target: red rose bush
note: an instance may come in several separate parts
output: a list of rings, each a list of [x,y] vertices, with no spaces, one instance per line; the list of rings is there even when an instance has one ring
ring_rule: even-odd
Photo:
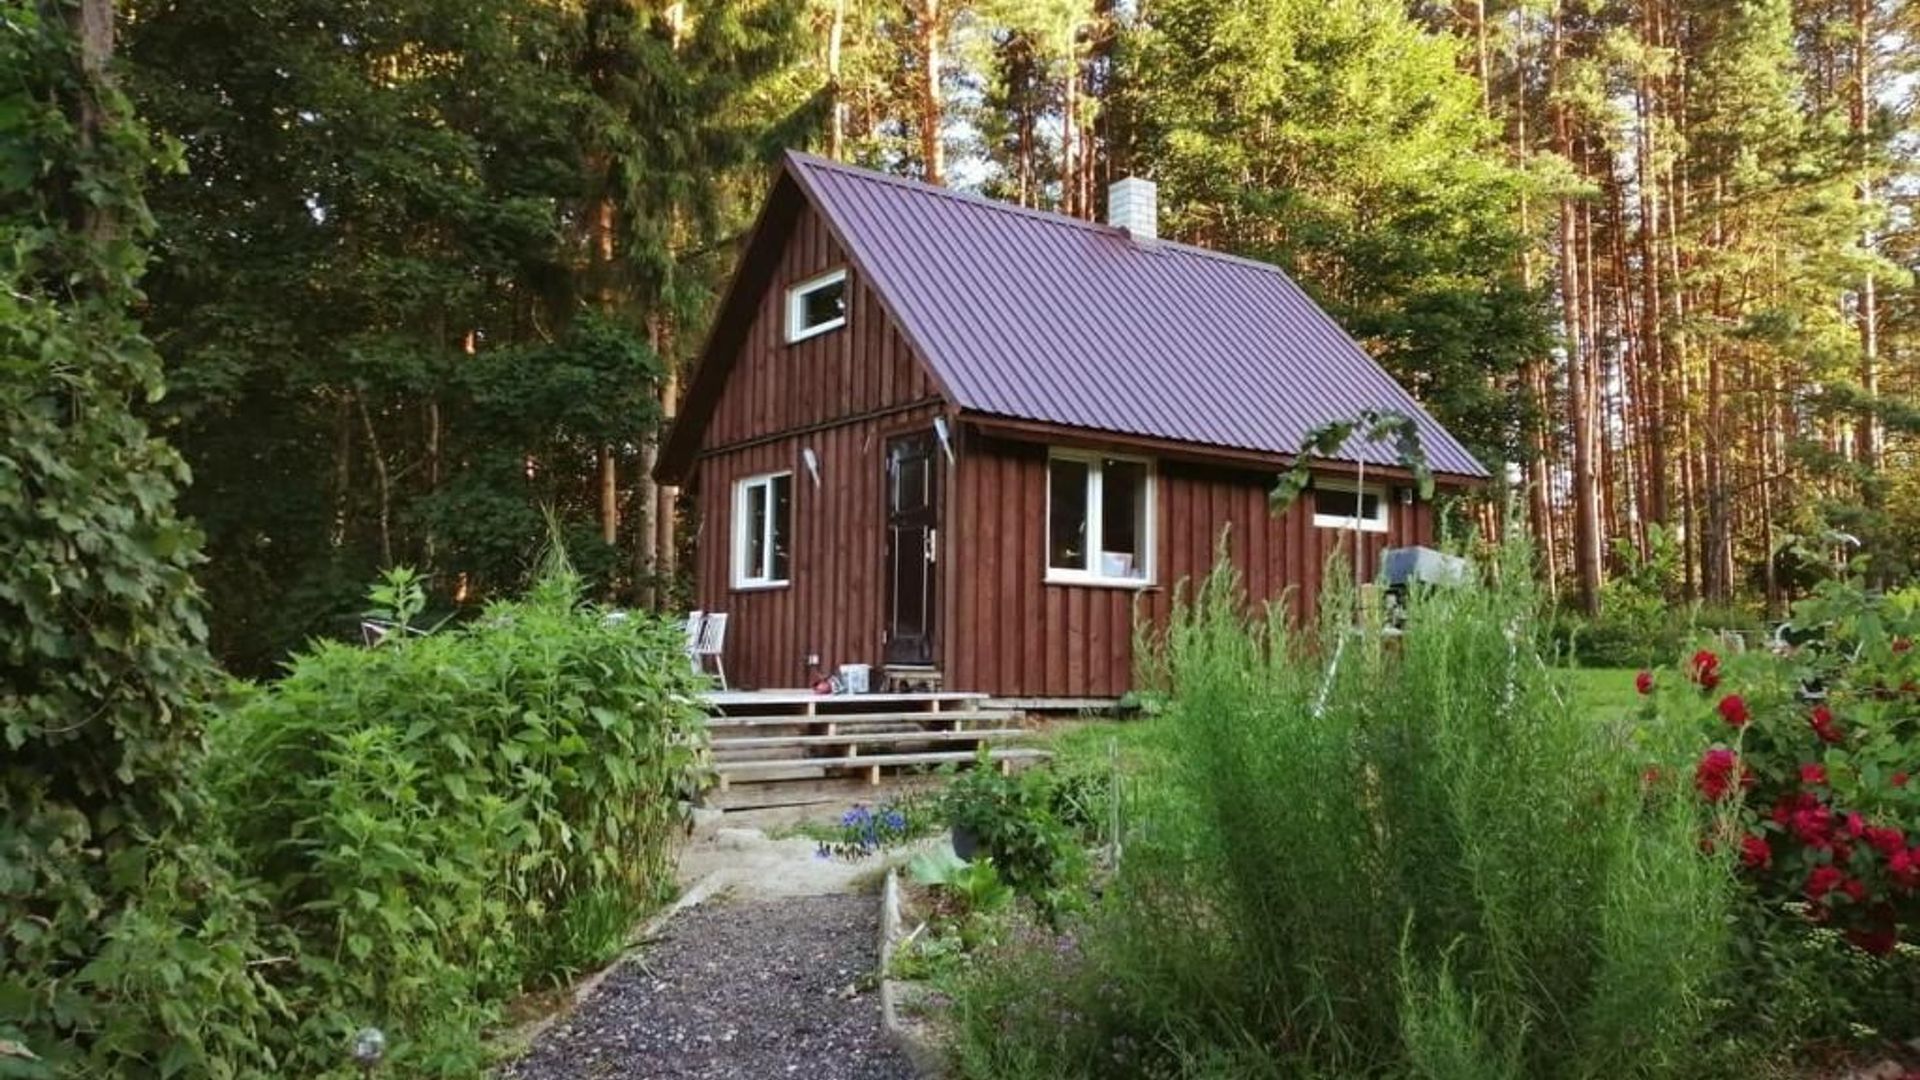
[[[1882,955],[1902,941],[1920,942],[1920,789],[1908,786],[1908,775],[1920,761],[1920,655],[1905,646],[1911,635],[1920,634],[1920,598],[1900,594],[1880,599],[1835,586],[1796,610],[1795,624],[1822,628],[1817,643],[1794,650],[1735,653],[1704,647],[1669,671],[1636,675],[1636,690],[1646,698],[1649,715],[1693,724],[1705,738],[1691,769],[1693,794],[1719,810],[1715,835],[1705,838],[1704,850],[1731,850],[1736,872],[1761,900],[1840,931],[1858,948]]]

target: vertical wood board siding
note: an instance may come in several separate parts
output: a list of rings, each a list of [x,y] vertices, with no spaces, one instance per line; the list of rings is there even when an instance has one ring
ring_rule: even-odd
[[[880,305],[868,284],[849,268],[847,325],[788,345],[785,339],[786,288],[847,264],[819,213],[808,206],[797,217],[770,286],[761,298],[746,344],[734,364],[701,439],[703,451],[930,398],[936,391],[931,379]]]
[[[1290,596],[1296,613],[1312,610],[1326,560],[1337,543],[1351,551],[1352,533],[1313,526],[1311,494],[1276,519],[1267,509],[1273,474],[1168,461],[1156,465],[1154,585],[1146,589],[1046,583],[1046,447],[969,435],[954,481],[946,672],[949,685],[1016,697],[1113,697],[1132,686],[1135,614],[1158,622],[1166,619],[1178,584],[1198,581],[1211,571],[1223,528],[1227,530],[1227,549],[1252,601],[1263,604]],[[1391,500],[1387,532],[1363,534],[1364,572],[1370,581],[1383,548],[1432,542],[1432,505]]]

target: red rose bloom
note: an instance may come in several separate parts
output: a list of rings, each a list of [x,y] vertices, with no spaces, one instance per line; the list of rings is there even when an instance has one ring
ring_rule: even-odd
[[[1830,809],[1816,802],[1810,806],[1802,806],[1792,812],[1788,824],[1790,831],[1804,843],[1819,848],[1831,846],[1832,814]]]
[[[1907,784],[1909,780],[1909,774],[1904,771],[1893,773],[1890,778],[1890,782],[1893,787],[1900,788],[1904,788]]]
[[[1832,744],[1840,742],[1843,736],[1830,709],[1823,703],[1813,709],[1809,719],[1810,724],[1819,739],[1825,743]]]
[[[1899,828],[1880,826],[1868,826],[1864,831],[1864,838],[1867,844],[1885,858],[1891,859],[1903,851],[1906,845],[1903,832]]]
[[[1857,904],[1866,901],[1866,889],[1864,883],[1857,878],[1848,878],[1840,885],[1840,890],[1853,902]]]
[[[1746,834],[1742,840],[1741,856],[1743,865],[1750,869],[1763,869],[1771,865],[1772,852],[1769,844],[1764,837],[1754,834]]]
[[[1751,719],[1750,712],[1742,696],[1733,693],[1722,698],[1718,705],[1718,712],[1725,722],[1736,728],[1744,727]]]
[[[1689,664],[1690,677],[1704,689],[1710,690],[1716,687],[1720,681],[1718,672],[1719,658],[1712,651],[1703,649],[1695,653]]]
[[[1709,801],[1720,801],[1728,795],[1734,785],[1734,770],[1738,759],[1731,749],[1714,748],[1705,753],[1696,767],[1695,786]]]
[[[1649,695],[1653,688],[1653,677],[1651,672],[1646,670],[1640,670],[1635,677],[1635,686],[1638,693],[1642,695]]]
[[[1888,859],[1888,871],[1898,885],[1905,890],[1911,890],[1920,884],[1920,846],[1902,850]]]
[[[1805,882],[1804,891],[1809,900],[1819,902],[1843,883],[1847,876],[1839,868],[1829,865],[1821,865],[1814,868]]]
[[[1849,811],[1845,820],[1845,828],[1848,836],[1858,839],[1864,836],[1866,827],[1864,817],[1858,811]]]
[[[1802,783],[1808,786],[1825,786],[1829,781],[1823,765],[1818,763],[1803,763],[1799,768],[1799,774]]]

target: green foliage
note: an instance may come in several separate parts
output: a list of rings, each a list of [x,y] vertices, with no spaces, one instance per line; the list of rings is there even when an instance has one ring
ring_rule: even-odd
[[[183,505],[208,533],[212,646],[232,670],[260,676],[309,637],[349,632],[363,581],[395,562],[419,566],[438,602],[473,603],[521,591],[551,506],[595,596],[631,599],[658,584],[633,555],[642,519],[634,503],[660,419],[658,392],[676,357],[699,343],[698,321],[728,266],[729,244],[762,182],[751,164],[770,111],[757,97],[761,77],[791,58],[798,24],[795,0],[698,5],[677,23],[656,5],[495,0],[408,0],[349,6],[319,0],[210,0],[132,6],[124,26],[130,90],[153,126],[180,138],[188,171],[154,188],[161,257],[149,282],[151,325],[171,371],[173,394],[154,408],[196,472]],[[597,463],[603,451],[614,457],[623,528],[612,545],[602,540]]]
[[[960,858],[948,849],[942,849],[917,855],[908,865],[908,873],[915,882],[933,889],[943,890],[956,901],[960,911],[966,914],[991,915],[1006,909],[1014,899],[1014,890],[1006,883],[991,857],[969,861]]]
[[[1044,768],[1006,775],[983,754],[974,767],[960,774],[949,787],[942,805],[951,827],[971,833],[1006,882],[1021,894],[1049,907],[1059,898],[1060,890],[1083,871],[1083,859],[1072,835],[1057,813],[1063,805],[1053,774]]]
[[[1166,758],[1143,794],[1111,899],[1095,911],[1078,958],[1004,959],[973,981],[956,1006],[960,1060],[970,1076],[1416,1075],[1458,1077],[1693,1076],[1729,963],[1724,933],[1732,885],[1722,861],[1700,856],[1703,807],[1678,793],[1642,794],[1643,753],[1568,706],[1531,641],[1536,600],[1523,558],[1509,551],[1493,586],[1415,594],[1406,633],[1393,644],[1354,634],[1339,572],[1331,573],[1321,627],[1299,631],[1282,611],[1249,623],[1232,572],[1224,567],[1173,619],[1166,644],[1172,683]],[[1338,669],[1328,670],[1337,637],[1347,641]]]
[[[1472,79],[1461,72],[1451,41],[1425,32],[1400,5],[1367,0],[1269,0],[1227,5],[1210,0],[1160,0],[1120,39],[1118,106],[1137,126],[1130,161],[1157,178],[1167,235],[1275,263],[1288,270],[1484,461],[1517,460],[1534,405],[1516,377],[1524,362],[1547,352],[1547,312],[1542,295],[1519,279],[1520,255],[1528,240],[1515,225],[1527,180],[1506,164]]]
[[[1360,443],[1349,456],[1361,455],[1378,443],[1390,440],[1398,464],[1412,472],[1421,499],[1431,499],[1434,491],[1434,478],[1426,456],[1417,424],[1413,417],[1399,412],[1366,409],[1352,419],[1327,423],[1310,431],[1304,439],[1289,471],[1280,475],[1269,501],[1273,514],[1282,514],[1311,485],[1311,463],[1315,457],[1340,457],[1354,436],[1360,436]]]
[[[174,1074],[229,1076],[268,1065],[251,1048],[272,1003],[244,962],[252,957],[255,910],[219,863],[220,841],[193,776],[200,755],[201,697],[214,684],[199,596],[188,574],[198,561],[198,536],[172,509],[186,468],[132,411],[162,396],[160,361],[131,314],[149,224],[141,181],[166,155],[135,122],[109,82],[82,69],[77,5],[0,1],[0,259],[0,764],[0,1041],[24,1048],[0,1057],[0,1075],[137,1077]]]
[[[223,716],[212,730],[211,777],[241,861],[299,945],[293,967],[275,977],[297,1022],[284,1053],[290,1069],[326,1069],[354,1029],[372,1023],[390,1034],[393,1062],[409,1075],[468,1075],[483,1063],[479,1034],[502,1000],[520,991],[567,978],[618,949],[637,916],[671,887],[669,840],[682,821],[679,802],[695,785],[703,726],[678,624],[633,614],[618,620],[577,601],[579,583],[556,557],[528,600],[491,605],[476,623],[424,637],[394,637],[373,650],[326,643],[298,656],[287,676]]]
[[[1920,632],[1920,589],[1870,594],[1854,579],[1828,580],[1794,609],[1794,626],[1810,631],[1810,640],[1786,651],[1724,655],[1706,648],[1654,675],[1643,711],[1649,725],[1672,726],[1694,737],[1671,762],[1674,786],[1728,808],[1714,841],[1741,853],[1740,879],[1746,890],[1740,945],[1750,973],[1735,989],[1745,1013],[1767,1021],[1748,1037],[1779,1050],[1815,1039],[1909,1038],[1920,1031],[1904,1001],[1920,990],[1920,799],[1911,779],[1920,758],[1920,658],[1911,645]],[[1848,948],[1870,956],[1848,958]]]

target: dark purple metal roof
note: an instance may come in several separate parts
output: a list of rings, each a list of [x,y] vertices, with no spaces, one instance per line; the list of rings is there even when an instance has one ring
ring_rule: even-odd
[[[1165,241],[1137,242],[1117,228],[1009,205],[794,152],[787,164],[916,345],[955,405],[964,411],[1260,452],[1295,453],[1310,430],[1370,407],[1403,411],[1416,418],[1434,471],[1483,478],[1487,471],[1283,272],[1270,265]],[[1338,456],[1385,466],[1396,463],[1391,448],[1384,445]]]

